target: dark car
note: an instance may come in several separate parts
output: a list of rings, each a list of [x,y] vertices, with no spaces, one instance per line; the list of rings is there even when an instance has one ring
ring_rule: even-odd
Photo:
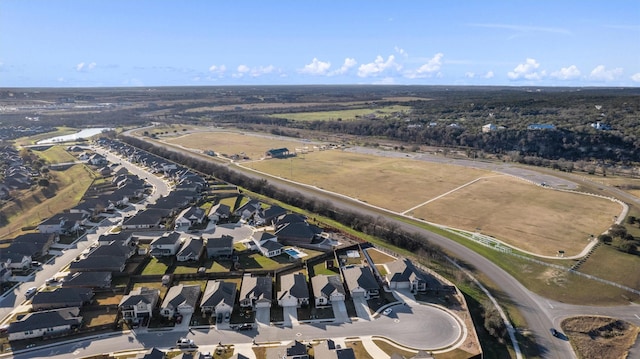
[[[254,328],[253,327],[251,324],[244,324],[240,326],[239,326],[237,330],[242,331],[250,330]]]
[[[550,330],[551,334],[555,337],[559,337],[560,333],[554,328],[551,328]]]

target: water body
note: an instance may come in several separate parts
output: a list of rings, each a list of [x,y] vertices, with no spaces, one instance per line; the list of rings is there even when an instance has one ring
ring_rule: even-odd
[[[60,143],[70,141],[74,141],[83,138],[88,138],[99,134],[106,131],[112,130],[112,128],[90,128],[88,129],[84,129],[79,132],[73,134],[61,136],[54,137],[42,140],[37,142],[37,144],[45,144]]]

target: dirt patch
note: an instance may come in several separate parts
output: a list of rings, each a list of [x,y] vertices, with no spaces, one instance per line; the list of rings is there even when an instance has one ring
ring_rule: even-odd
[[[638,334],[639,328],[627,322],[613,318],[592,316],[576,317],[565,319],[561,325],[562,329],[574,348],[579,358],[594,358],[611,359],[626,358],[629,348],[634,344]]]
[[[553,268],[549,268],[540,275],[539,274],[538,278],[549,286],[564,287],[567,285],[567,272],[557,269]]]

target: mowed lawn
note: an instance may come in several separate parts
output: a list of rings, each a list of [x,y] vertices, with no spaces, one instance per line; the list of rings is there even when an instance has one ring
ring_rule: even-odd
[[[286,147],[291,151],[311,144],[302,142],[277,140],[266,136],[262,137],[258,136],[245,135],[233,132],[200,132],[188,134],[174,138],[165,139],[166,142],[204,151],[209,150],[219,153],[230,155],[243,153],[251,159],[259,159],[264,157],[266,151],[273,148],[279,148]]]
[[[275,159],[246,163],[244,166],[296,181],[313,185],[321,188],[353,197],[374,205],[397,211],[402,212],[478,178],[495,174],[488,171],[414,160],[383,157],[347,152],[336,149],[309,153],[288,159]]]
[[[622,206],[608,200],[589,196],[544,189],[507,176],[500,176],[483,179],[417,209],[413,212],[413,216],[433,222],[472,231],[479,227],[483,234],[490,235],[525,250],[544,255],[555,255],[558,250],[564,250],[567,256],[578,254],[587,244],[591,234],[597,237],[613,223],[614,217],[620,214]]]

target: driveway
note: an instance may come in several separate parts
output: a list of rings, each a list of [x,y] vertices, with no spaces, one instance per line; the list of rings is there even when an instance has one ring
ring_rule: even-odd
[[[283,306],[284,322],[284,326],[291,327],[300,323],[298,323],[297,312],[297,307],[295,306],[285,306],[284,308]]]
[[[255,313],[255,320],[258,325],[261,325],[270,326],[270,308],[256,308]]]
[[[335,320],[333,321],[336,323],[349,323],[350,321],[349,315],[348,315],[345,303],[344,301],[333,301],[332,304],[333,311]]]
[[[369,321],[371,320],[370,315],[369,308],[366,299],[363,297],[353,297],[353,301],[357,315],[360,319]]]

